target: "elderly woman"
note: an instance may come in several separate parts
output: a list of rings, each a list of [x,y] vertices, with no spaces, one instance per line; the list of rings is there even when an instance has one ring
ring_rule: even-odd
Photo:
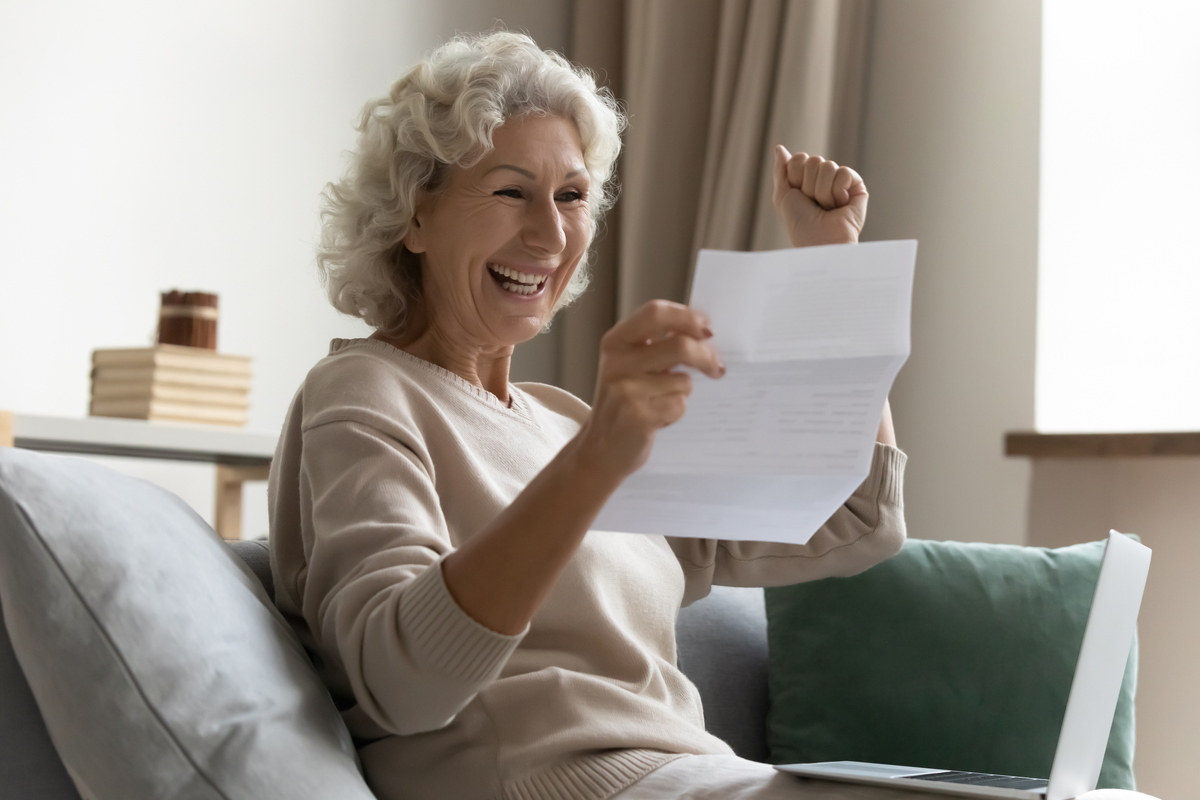
[[[429,56],[362,112],[359,142],[346,178],[328,188],[319,258],[332,303],[377,329],[370,338],[337,341],[308,375],[289,411],[270,479],[271,541],[278,604],[304,639],[358,744],[368,781],[382,799],[672,797],[708,786],[706,796],[809,796],[820,790],[738,757],[705,730],[698,693],[676,666],[674,628],[677,611],[718,585],[769,586],[860,572],[897,551],[905,537],[900,490],[904,457],[894,446],[886,416],[869,478],[805,546],[589,532],[589,526],[615,487],[647,460],[657,431],[683,416],[693,379],[675,368],[690,367],[715,380],[725,373],[703,314],[676,303],[651,301],[605,334],[593,406],[553,387],[507,380],[514,346],[535,336],[585,287],[587,251],[605,208],[623,120],[614,102],[586,73],[516,33],[453,40]],[[868,194],[853,170],[777,149],[774,200],[795,245],[854,241],[863,222]]]

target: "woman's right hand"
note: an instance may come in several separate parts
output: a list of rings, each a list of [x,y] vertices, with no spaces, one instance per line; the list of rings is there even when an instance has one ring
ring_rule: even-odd
[[[447,589],[462,609],[480,624],[503,634],[518,634],[524,631],[613,491],[624,478],[646,462],[657,430],[681,418],[693,384],[689,375],[671,371],[678,366],[692,367],[716,379],[726,371],[714,349],[706,342],[712,335],[704,315],[678,303],[651,301],[606,333],[602,341],[595,404],[580,431],[498,516],[443,560],[442,570]]]
[[[725,374],[725,367],[714,348],[707,341],[712,335],[706,316],[684,305],[663,300],[654,300],[643,305],[632,315],[609,330],[602,339],[596,393],[591,413],[585,422],[577,440],[591,468],[600,470],[618,481],[640,468],[648,460],[656,431],[681,419],[692,388],[692,378],[687,373],[674,371],[678,366],[691,367],[716,380]]]

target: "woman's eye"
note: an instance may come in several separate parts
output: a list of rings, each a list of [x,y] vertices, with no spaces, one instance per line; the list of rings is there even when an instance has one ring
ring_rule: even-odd
[[[494,195],[508,197],[518,199],[522,197],[521,191],[518,189],[503,189],[494,192]]]
[[[560,194],[558,197],[559,200],[565,202],[577,202],[584,199],[583,192],[573,190]]]

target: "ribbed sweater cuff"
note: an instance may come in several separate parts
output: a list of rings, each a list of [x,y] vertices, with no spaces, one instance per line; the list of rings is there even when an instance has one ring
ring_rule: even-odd
[[[893,446],[876,442],[874,451],[870,474],[857,490],[856,494],[865,499],[873,499],[882,504],[891,504],[899,507],[903,507],[903,477],[907,457],[904,452]]]
[[[686,756],[679,754],[670,754],[657,751],[632,749],[609,751],[586,756],[555,765],[539,773],[527,776],[506,786],[503,795],[507,800],[603,800],[618,793],[665,764]]]
[[[495,677],[524,637],[525,633],[510,635],[495,632],[477,622],[461,609],[445,586],[440,560],[418,575],[405,590],[399,614],[402,627],[410,635],[412,648],[425,662],[444,674],[467,683],[484,683]]]

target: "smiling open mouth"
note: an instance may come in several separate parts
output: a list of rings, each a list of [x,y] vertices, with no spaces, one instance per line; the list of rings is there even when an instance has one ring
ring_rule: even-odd
[[[493,278],[505,290],[511,293],[521,295],[533,295],[540,291],[545,284],[547,276],[541,276],[528,274],[499,265],[488,263],[487,267]]]

